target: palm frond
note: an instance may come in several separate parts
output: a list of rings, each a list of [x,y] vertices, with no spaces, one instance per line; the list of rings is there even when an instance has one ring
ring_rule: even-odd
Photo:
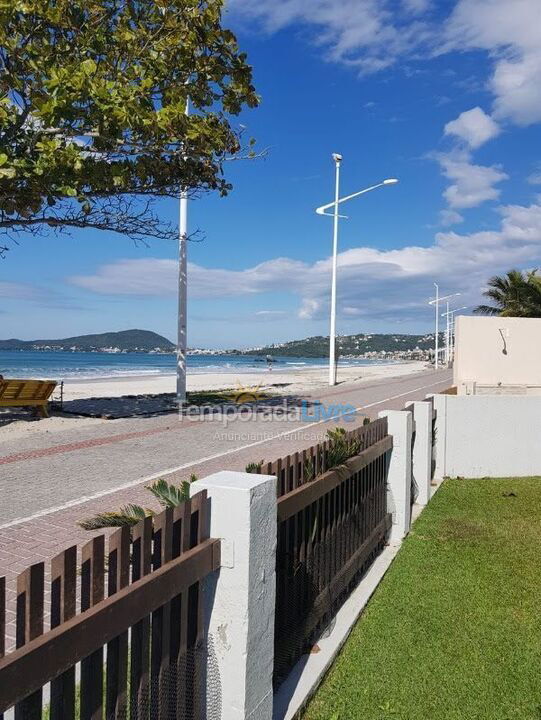
[[[489,315],[499,315],[503,317],[541,317],[541,278],[537,275],[538,269],[523,271],[516,269],[512,269],[502,276],[494,276],[490,278],[484,291],[483,295],[494,303],[494,305],[481,305],[474,309],[474,313]]]
[[[152,511],[146,509],[140,506],[131,504],[122,507],[117,511],[103,512],[79,522],[80,527],[86,530],[96,530],[113,527],[133,526],[146,517],[153,514]]]
[[[495,316],[500,315],[500,309],[492,306],[486,305],[479,305],[472,310],[476,314],[492,315]]]
[[[178,506],[183,502],[189,499],[190,495],[190,483],[197,479],[195,475],[192,475],[189,481],[185,480],[178,486],[169,483],[163,478],[161,478],[151,485],[146,487],[155,497],[162,506],[166,508],[173,508]]]

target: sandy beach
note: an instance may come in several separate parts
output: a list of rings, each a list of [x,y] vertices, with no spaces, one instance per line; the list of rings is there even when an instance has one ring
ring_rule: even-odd
[[[140,402],[146,403],[163,402],[159,400],[147,400],[148,396],[175,392],[176,379],[174,375],[163,374],[82,380],[69,380],[64,383],[64,413],[54,408],[50,418],[30,422],[32,417],[28,412],[6,409],[0,413],[0,443],[37,434],[61,432],[66,429],[121,422],[108,414],[111,408],[117,409],[125,405],[130,408]],[[328,390],[328,370],[324,367],[277,371],[222,373],[188,373],[187,384],[189,391],[205,391],[233,389],[256,389],[267,394],[281,396],[314,397]],[[406,362],[400,363],[338,368],[338,383],[341,388],[354,390],[363,384],[378,379],[402,377],[429,370],[425,362]],[[88,417],[78,413],[69,403],[87,400],[95,416]],[[127,417],[132,414],[129,408],[126,414],[117,417]],[[144,422],[145,414],[139,414],[139,420]]]
[[[244,372],[234,373],[188,373],[187,386],[189,391],[253,388],[257,387],[263,391],[282,394],[308,394],[327,383],[328,371],[324,366],[283,371]],[[96,397],[118,397],[128,395],[140,395],[170,393],[175,392],[176,379],[174,374],[153,375],[93,379],[89,380],[69,380],[64,383],[64,401]],[[400,363],[338,368],[338,382],[362,382],[377,378],[402,376],[422,371],[427,363],[421,362],[406,362]]]

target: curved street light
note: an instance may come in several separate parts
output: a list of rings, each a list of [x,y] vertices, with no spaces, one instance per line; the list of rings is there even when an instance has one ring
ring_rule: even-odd
[[[340,171],[340,167],[343,157],[335,152],[332,156],[335,163],[335,197],[334,201],[325,205],[318,207],[315,212],[320,215],[325,215],[334,218],[333,233],[333,250],[331,296],[329,362],[329,385],[333,386],[336,385],[336,364],[335,353],[336,321],[336,291],[337,269],[338,229],[338,218],[347,218],[347,216],[338,214],[338,208],[340,204],[383,186],[398,184],[399,180],[395,178],[386,179],[379,183],[349,195],[342,198],[339,197]],[[326,212],[331,207],[335,208],[332,213]]]

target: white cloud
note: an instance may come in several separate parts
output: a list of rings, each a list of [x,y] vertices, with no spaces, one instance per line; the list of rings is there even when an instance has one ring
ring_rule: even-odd
[[[476,207],[486,201],[499,199],[500,191],[496,185],[509,177],[499,167],[495,166],[490,167],[472,164],[468,153],[441,154],[436,157],[446,178],[452,181],[450,186],[444,191],[444,196],[451,210],[458,210]]]
[[[0,281],[0,297],[5,298],[24,300],[39,300],[43,293],[41,290],[31,285]]]
[[[431,4],[431,0],[401,0],[405,10],[411,13],[418,14],[422,13],[429,9]]]
[[[176,295],[178,267],[176,260],[150,258],[148,259],[126,259],[102,266],[93,276],[73,276],[67,280],[72,284],[99,294],[117,295],[160,296]],[[278,258],[244,270],[232,270],[205,268],[193,263],[188,264],[190,296],[195,299],[244,296],[276,289],[276,277],[282,276],[285,282],[295,282],[296,275],[304,272],[307,266],[303,263],[285,258]]]
[[[468,111],[463,112],[455,120],[448,122],[445,126],[444,131],[445,135],[452,135],[464,141],[469,147],[473,149],[477,148],[500,133],[500,129],[497,123],[478,106]]]
[[[535,171],[527,178],[527,181],[532,185],[541,185],[541,165],[539,165]]]
[[[541,197],[538,203],[528,206],[511,205],[500,208],[501,222],[498,229],[468,234],[440,231],[430,247],[410,246],[395,250],[379,250],[369,247],[358,247],[340,253],[338,259],[339,280],[338,285],[339,314],[345,318],[393,319],[425,316],[427,311],[426,301],[433,281],[438,280],[443,288],[463,292],[465,305],[477,303],[480,298],[480,290],[491,275],[503,272],[512,267],[531,266],[541,262]],[[189,270],[190,297],[226,297],[254,295],[268,292],[292,294],[298,300],[298,316],[303,319],[326,317],[328,311],[331,263],[330,258],[310,264],[286,258],[278,258],[241,271],[234,271],[190,265]],[[72,282],[95,292],[120,295],[174,295],[176,291],[176,261],[149,258],[145,260],[125,260],[103,266],[94,276],[72,278]]]
[[[458,0],[446,20],[436,22],[429,11],[431,4],[428,0],[402,0],[399,6],[392,0],[256,0],[230,0],[229,6],[235,14],[257,24],[269,33],[276,32],[296,22],[314,28],[313,43],[326,48],[326,59],[358,68],[362,73],[376,72],[412,57],[416,60],[429,59],[435,54],[478,49],[486,51],[493,60],[493,67],[488,86],[494,94],[494,114],[496,119],[507,120],[522,126],[541,121],[541,2],[537,0]]]
[[[406,54],[424,39],[427,28],[418,17],[429,5],[428,0],[403,0],[401,7],[396,7],[396,3],[383,0],[309,0],[230,0],[229,6],[236,15],[258,23],[266,32],[274,33],[294,23],[300,23],[314,27],[316,31],[311,39],[314,44],[326,48],[326,59],[356,67],[363,73],[374,72],[393,65],[397,58]]]
[[[463,222],[464,219],[462,215],[455,210],[445,209],[440,212],[440,222],[442,226],[446,227]]]
[[[494,112],[496,118],[509,120],[519,125],[527,125],[541,121],[541,3],[537,0],[459,0],[444,30],[446,42],[440,51],[476,49],[486,50],[494,60],[493,74],[488,85],[495,95]]]

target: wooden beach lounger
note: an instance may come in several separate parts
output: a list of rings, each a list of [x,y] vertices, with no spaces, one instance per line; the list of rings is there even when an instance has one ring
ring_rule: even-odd
[[[0,380],[0,407],[35,407],[42,417],[48,417],[47,403],[57,383],[52,381],[30,380],[22,380],[16,379],[6,380]]]

